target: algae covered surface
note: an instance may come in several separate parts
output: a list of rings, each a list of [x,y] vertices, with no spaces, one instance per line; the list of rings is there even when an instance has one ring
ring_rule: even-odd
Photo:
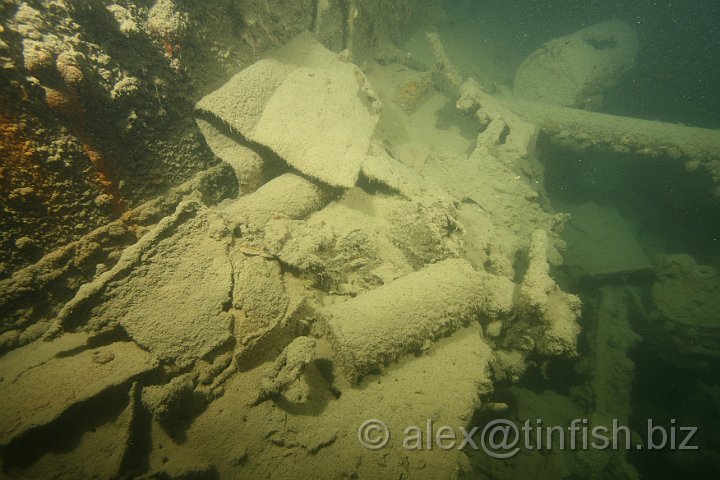
[[[0,475],[4,478],[269,478],[568,479],[713,478],[720,470],[720,445],[714,432],[720,417],[720,276],[720,116],[714,80],[719,70],[718,7],[705,1],[674,9],[649,2],[445,2],[346,0],[192,2],[181,0],[6,0],[0,4],[0,406]]]

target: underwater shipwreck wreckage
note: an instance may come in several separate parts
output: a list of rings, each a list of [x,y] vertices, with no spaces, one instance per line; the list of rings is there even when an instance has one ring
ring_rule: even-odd
[[[381,119],[393,108],[346,52],[333,53],[306,32],[248,67],[196,103],[195,122],[220,162],[162,196],[127,211],[121,218],[49,254],[0,282],[1,337],[0,438],[5,472],[20,475],[47,470],[109,478],[145,474],[149,478],[211,478],[247,474],[298,477],[313,471],[333,472],[338,476],[409,475],[413,478],[451,478],[473,470],[463,451],[423,451],[410,456],[394,438],[381,456],[357,444],[356,428],[364,418],[381,418],[389,425],[412,425],[427,417],[443,425],[468,425],[478,411],[503,411],[508,405],[487,402],[495,382],[516,382],[531,365],[578,354],[580,299],[560,289],[549,268],[562,262],[560,233],[569,215],[552,212],[542,189],[542,168],[533,149],[540,134],[573,149],[606,149],[686,162],[688,168],[705,170],[720,189],[720,132],[601,114],[576,109],[628,67],[627,58],[603,57],[605,78],[580,78],[556,69],[553,75],[575,79],[576,99],[546,99],[522,72],[547,62],[542,52],[559,47],[550,41],[519,70],[516,97],[491,94],[452,65],[437,34],[428,34],[436,64],[421,76],[456,100],[457,109],[478,119],[479,135],[469,155],[431,151],[420,167],[399,161],[392,147],[374,137]],[[592,407],[585,415],[597,421],[627,416],[632,367],[625,355],[637,339],[630,331],[618,297],[628,293],[610,287],[602,295],[606,318],[596,321],[593,363],[615,366],[611,373],[595,375],[588,388]],[[637,478],[622,452],[589,452],[568,470],[612,471],[615,478]],[[575,34],[603,54],[616,48],[598,35],[610,31],[625,48],[632,38],[622,26],[612,23]],[[670,259],[662,269],[681,269],[692,279],[697,269],[691,259]],[[670,274],[657,288],[676,290],[682,279]],[[709,310],[720,289],[715,283],[702,306]],[[697,330],[718,339],[718,327],[706,324]],[[691,325],[692,321],[667,306],[671,317]],[[53,442],[67,435],[70,450]]]

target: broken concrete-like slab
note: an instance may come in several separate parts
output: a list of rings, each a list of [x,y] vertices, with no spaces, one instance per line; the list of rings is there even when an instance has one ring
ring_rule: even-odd
[[[139,262],[123,282],[113,282],[104,294],[102,301],[93,309],[91,321],[99,325],[111,320],[118,322],[133,340],[163,361],[172,361],[179,365],[187,365],[213,351],[230,340],[232,319],[226,310],[232,293],[232,268],[227,253],[228,236],[225,223],[215,214],[203,209],[194,217],[186,220],[144,252]]]
[[[368,151],[381,106],[360,69],[352,64],[344,62],[307,33],[300,35],[267,58],[256,63],[236,75],[219,89],[200,100],[196,107],[196,115],[201,121],[199,125],[211,147],[219,157],[232,163],[232,149],[228,149],[227,137],[239,134],[244,140],[269,148],[301,172],[332,186],[351,187],[356,183],[364,157]],[[225,136],[214,134],[213,129],[221,130]],[[244,148],[239,142],[237,148]]]
[[[119,342],[93,349],[89,349],[68,357],[58,357],[28,369],[11,382],[4,382],[0,387],[0,403],[3,407],[0,411],[0,445],[7,445],[14,439],[34,428],[49,424],[58,418],[71,407],[93,398],[110,389],[126,383],[140,375],[154,369],[157,365],[156,359],[132,342]]]

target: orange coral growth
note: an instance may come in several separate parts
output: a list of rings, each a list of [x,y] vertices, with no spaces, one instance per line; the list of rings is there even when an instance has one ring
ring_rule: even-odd
[[[180,52],[181,48],[180,44],[175,41],[174,37],[168,34],[164,34],[160,39],[164,52],[165,57],[169,59],[173,59]]]
[[[25,156],[25,142],[19,139],[19,129],[17,125],[12,123],[3,116],[0,116],[0,149],[3,153],[4,159],[7,163],[17,159]]]
[[[47,87],[44,87],[45,93],[45,98],[47,106],[56,113],[61,116],[72,122],[77,122],[82,120],[83,116],[83,110],[79,99],[76,93],[71,91],[62,91]]]
[[[18,166],[27,165],[35,153],[32,142],[22,136],[19,126],[4,116],[0,116],[0,149],[5,165],[14,167]]]
[[[87,157],[96,168],[97,171],[96,176],[96,180],[101,186],[104,192],[117,202],[120,202],[118,194],[115,190],[112,181],[110,180],[105,172],[106,168],[104,162],[102,154],[91,143],[88,139],[83,139],[82,137],[78,137],[82,142],[83,149]]]
[[[81,143],[85,154],[95,168],[96,174],[96,181],[99,185],[101,190],[109,199],[115,213],[119,215],[125,211],[125,207],[118,192],[110,178],[104,158],[97,143],[87,131],[85,125],[85,113],[77,89],[71,88],[59,90],[44,86],[46,103],[50,109],[67,120],[74,134]]]
[[[42,201],[50,197],[50,190],[52,182],[34,160],[37,155],[36,145],[33,141],[25,137],[19,125],[5,114],[0,114],[0,156],[3,160],[2,167],[2,175],[0,175],[0,185],[3,190],[29,187],[32,192],[32,198]],[[7,192],[8,198],[12,197],[12,192]]]

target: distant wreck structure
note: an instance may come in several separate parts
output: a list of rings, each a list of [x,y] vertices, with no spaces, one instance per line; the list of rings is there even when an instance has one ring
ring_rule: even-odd
[[[602,92],[617,83],[625,73],[634,66],[638,48],[637,32],[624,22],[614,20],[599,23],[582,29],[569,35],[550,40],[529,56],[517,69],[514,82],[514,92],[517,97],[530,101],[573,107],[591,107],[602,103]]]

